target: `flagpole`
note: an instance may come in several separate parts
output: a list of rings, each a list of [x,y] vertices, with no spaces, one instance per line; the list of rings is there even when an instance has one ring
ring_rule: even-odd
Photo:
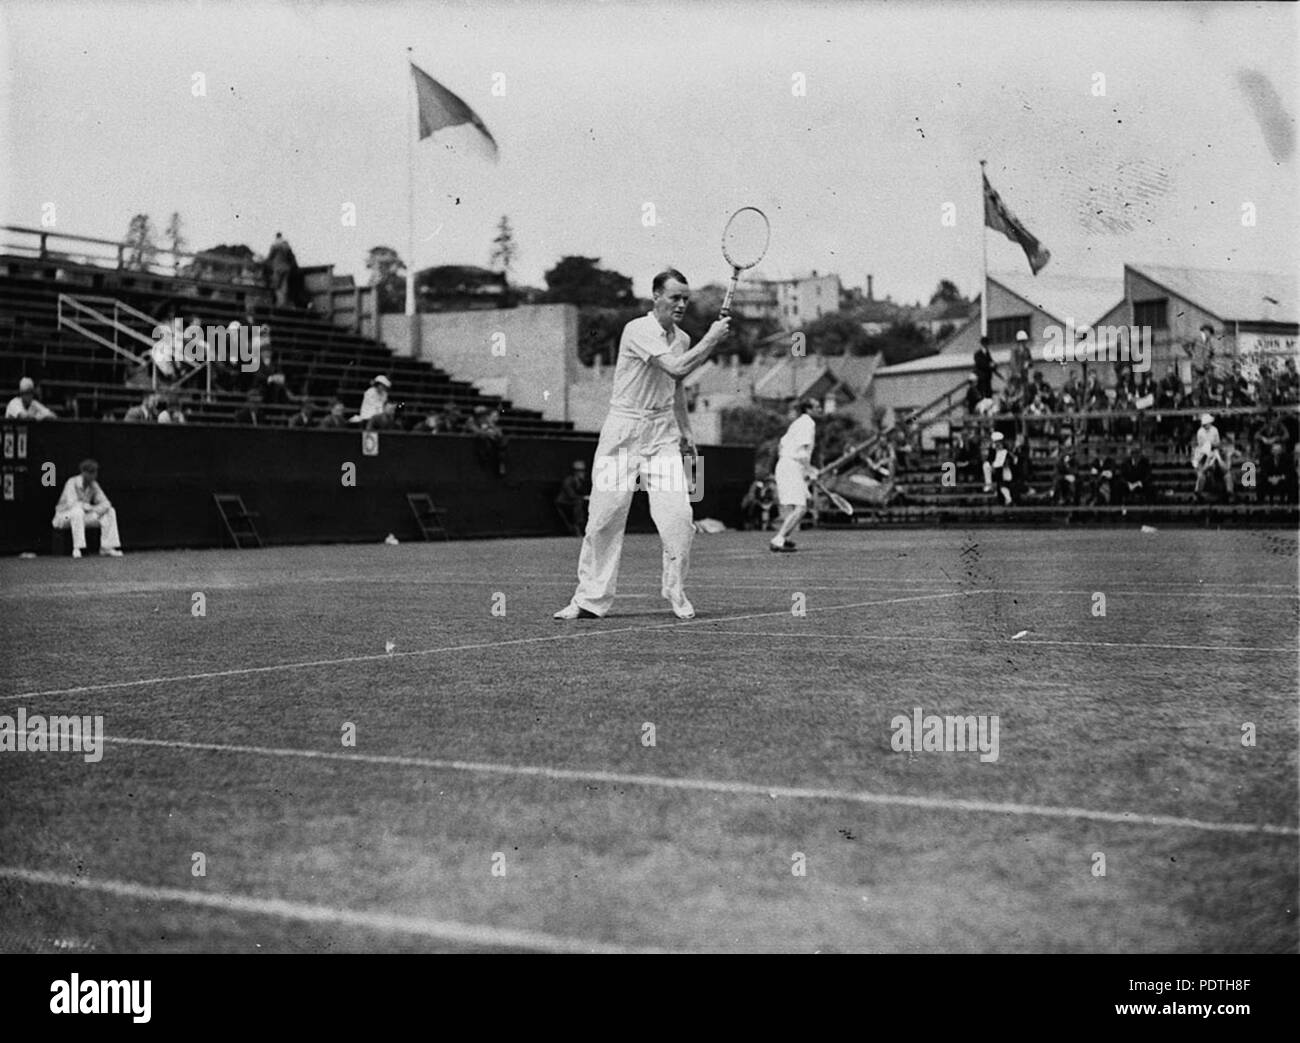
[[[413,97],[415,89],[414,82],[410,69],[412,62],[412,48],[407,46],[408,68],[406,136],[408,140],[408,232],[407,243],[408,249],[405,306],[405,313],[412,325],[415,312],[415,298],[414,283],[415,269],[414,246],[414,190],[413,169],[414,135],[419,133],[415,123]]]
[[[985,186],[986,180],[985,172],[986,160],[980,160],[981,174],[980,201],[980,219],[982,254],[982,279],[980,296],[981,304],[981,337],[987,337],[988,283],[987,247],[986,192]]]

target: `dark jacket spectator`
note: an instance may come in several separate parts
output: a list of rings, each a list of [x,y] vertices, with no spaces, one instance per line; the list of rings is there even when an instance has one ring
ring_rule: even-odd
[[[344,403],[336,399],[332,402],[329,412],[323,417],[318,426],[323,429],[344,429],[350,426],[349,420]]]
[[[1268,456],[1264,457],[1261,464],[1257,497],[1261,502],[1295,503],[1297,490],[1296,473],[1281,444],[1275,442],[1271,446]]]
[[[974,354],[973,363],[976,379],[976,384],[980,399],[992,397],[992,379],[997,370],[989,349],[987,337],[981,337],[979,346]]]
[[[300,404],[299,411],[289,419],[288,424],[289,428],[308,428],[314,425],[313,407],[310,401],[303,399]]]
[[[247,401],[235,414],[234,423],[251,426],[264,426],[267,422],[263,409],[261,393],[258,389],[253,389],[248,392]]]
[[[1128,455],[1121,465],[1118,478],[1115,483],[1117,502],[1122,504],[1145,503],[1152,503],[1154,499],[1151,464],[1143,452],[1139,443],[1134,441],[1129,443]]]

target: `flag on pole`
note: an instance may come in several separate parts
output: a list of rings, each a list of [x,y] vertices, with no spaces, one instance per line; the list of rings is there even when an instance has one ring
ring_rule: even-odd
[[[984,174],[983,179],[984,201],[984,214],[986,226],[1005,235],[1009,239],[1021,246],[1025,253],[1032,272],[1035,276],[1050,260],[1050,251],[1046,248],[1032,235],[1009,209]]]
[[[449,127],[468,124],[477,129],[486,141],[492,159],[497,159],[497,145],[484,123],[462,99],[442,85],[412,62],[411,71],[415,84],[418,103],[418,116],[419,136],[421,140],[431,136],[437,131]]]

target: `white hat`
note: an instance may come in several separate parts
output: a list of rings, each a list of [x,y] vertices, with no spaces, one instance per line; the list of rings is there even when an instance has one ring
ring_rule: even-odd
[[[1000,431],[996,431],[992,433],[991,440],[995,442],[1000,441],[1004,439],[1004,433]]]
[[[1015,339],[1017,342],[1022,341],[1028,341],[1028,334],[1023,330],[1018,330],[1015,336]]]
[[[34,391],[35,387],[34,381],[29,377],[22,377],[19,382],[18,389],[20,393],[26,391]]]
[[[1200,419],[1200,424],[1205,425],[1212,424],[1214,420],[1213,416],[1208,413],[1202,413]]]
[[[382,374],[377,376],[372,380],[372,384],[380,384],[387,388],[391,388],[391,383],[388,377]]]

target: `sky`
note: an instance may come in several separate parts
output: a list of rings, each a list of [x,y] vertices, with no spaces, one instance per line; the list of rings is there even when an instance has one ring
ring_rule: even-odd
[[[982,227],[979,160],[1007,204],[1053,254],[1047,272],[1120,278],[1125,261],[1278,272],[1300,270],[1295,133],[1300,14],[1295,5],[1262,3],[750,3],[490,2],[132,2],[0,0],[0,223],[37,227],[52,202],[58,231],[118,240],[138,211],[162,225],[178,210],[190,250],[243,242],[262,254],[281,230],[303,264],[329,264],[364,281],[367,250],[386,244],[417,265],[486,264],[499,217],[509,215],[519,252],[515,281],[536,285],[563,254],[585,254],[631,276],[643,296],[654,272],[671,263],[697,285],[726,279],[719,238],[728,213],[744,204],[762,207],[772,219],[772,245],[758,273],[771,277],[834,271],[851,287],[873,272],[877,297],[925,301],[943,277],[969,295],[978,289],[985,241],[990,271],[1026,271],[1019,247]],[[464,127],[416,143],[408,56],[477,111],[499,144],[498,163],[484,159]]]

